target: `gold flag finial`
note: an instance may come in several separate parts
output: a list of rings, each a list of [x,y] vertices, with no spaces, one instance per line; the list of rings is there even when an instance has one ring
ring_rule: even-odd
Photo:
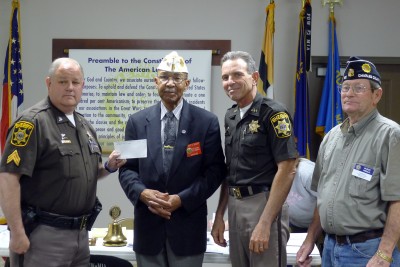
[[[19,0],[13,0],[12,4],[13,8],[20,8],[20,5]]]
[[[330,9],[330,13],[334,13],[334,7],[336,4],[340,4],[342,7],[343,3],[343,0],[320,0],[322,1],[322,5],[325,6],[327,4],[329,4]]]

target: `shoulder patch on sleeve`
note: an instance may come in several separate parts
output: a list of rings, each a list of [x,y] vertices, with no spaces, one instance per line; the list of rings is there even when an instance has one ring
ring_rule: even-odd
[[[32,132],[34,128],[34,124],[30,122],[26,121],[19,121],[17,122],[16,122],[12,133],[11,142],[12,145],[20,147],[26,146],[28,142]]]
[[[291,136],[292,127],[290,122],[289,115],[285,112],[278,112],[270,118],[271,123],[275,131],[276,136],[279,138],[285,138]]]

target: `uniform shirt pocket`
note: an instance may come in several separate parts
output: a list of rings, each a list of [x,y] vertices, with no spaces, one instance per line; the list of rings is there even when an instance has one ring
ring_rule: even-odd
[[[61,158],[61,169],[64,177],[68,179],[72,179],[77,178],[81,175],[79,171],[82,164],[82,159],[80,151],[76,149],[72,146],[59,146],[59,150]]]
[[[259,133],[245,133],[241,142],[241,149],[240,158],[242,163],[246,166],[251,169],[257,170],[261,170],[265,164],[265,155],[268,150],[266,149],[267,143],[267,138],[265,134]]]
[[[374,167],[374,166],[361,163],[354,163],[353,167],[352,172],[351,180],[349,184],[349,193],[353,198],[368,199],[374,199],[377,192],[375,191],[379,190],[379,186],[376,185],[379,183],[380,172],[380,168]],[[362,171],[356,166],[361,166],[361,168],[365,168],[370,170],[366,174],[362,172],[360,173],[357,172]]]
[[[255,152],[257,152],[257,150],[261,150],[261,152],[264,152],[267,141],[267,136],[261,133],[245,133],[243,137],[243,139],[242,144],[245,149],[250,149],[254,151]]]

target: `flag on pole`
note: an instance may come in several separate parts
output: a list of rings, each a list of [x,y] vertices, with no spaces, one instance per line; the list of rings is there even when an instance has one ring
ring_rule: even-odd
[[[309,0],[306,0],[304,5],[300,13],[298,48],[297,57],[295,87],[295,102],[294,125],[294,132],[297,142],[297,148],[300,156],[310,158],[310,123],[309,100],[308,88],[307,67],[311,58],[306,55],[310,53],[311,43],[307,41],[311,39],[311,4]]]
[[[10,28],[9,39],[5,60],[4,69],[4,74],[2,98],[2,111],[0,127],[0,132],[1,152],[3,152],[4,147],[7,135],[8,128],[10,127],[12,121],[22,110],[22,105],[24,97],[22,76],[21,59],[20,26],[19,24],[20,20],[19,13],[20,5],[19,0],[12,0],[12,8]]]
[[[260,60],[259,69],[260,78],[257,85],[259,92],[263,94],[268,96],[269,98],[273,98],[273,54],[274,50],[273,46],[274,24],[274,12],[275,4],[273,0],[266,8],[266,17],[264,35],[262,48]]]
[[[328,62],[322,95],[321,97],[319,111],[316,126],[316,132],[323,137],[326,133],[343,120],[343,116],[339,88],[341,80],[340,67],[340,61],[339,57],[336,33],[336,23],[334,13],[330,11],[329,26],[329,49]]]

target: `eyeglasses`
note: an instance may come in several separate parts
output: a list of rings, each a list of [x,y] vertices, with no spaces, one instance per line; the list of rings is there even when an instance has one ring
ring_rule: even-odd
[[[167,83],[170,79],[171,77],[172,79],[172,80],[175,84],[179,84],[183,82],[183,81],[187,79],[186,78],[181,76],[174,76],[160,75],[162,76],[158,76],[158,79],[163,83]]]
[[[354,93],[356,94],[360,94],[364,93],[367,89],[367,87],[365,85],[361,84],[356,84],[352,85],[348,84],[344,84],[344,85],[339,86],[339,93],[345,93],[349,92],[352,87]]]

